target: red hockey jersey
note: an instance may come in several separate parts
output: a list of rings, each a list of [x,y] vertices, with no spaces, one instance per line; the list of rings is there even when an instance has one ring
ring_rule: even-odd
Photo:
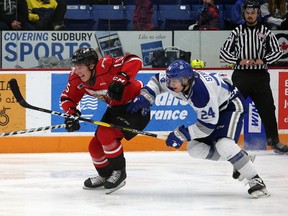
[[[75,114],[77,105],[84,95],[87,94],[99,99],[108,104],[110,107],[125,104],[130,101],[134,99],[140,93],[140,89],[143,87],[143,83],[135,78],[138,72],[142,67],[142,60],[138,56],[132,55],[127,55],[122,57],[114,58],[110,56],[106,56],[100,59],[97,64],[95,69],[96,71],[96,78],[95,82],[93,86],[91,86],[86,82],[81,81],[80,77],[72,70],[69,76],[69,81],[66,87],[63,91],[61,95],[61,105],[64,111],[69,114]],[[130,77],[129,84],[124,88],[123,96],[121,101],[111,100],[108,95],[108,88],[112,81],[112,78],[119,72],[124,72]]]

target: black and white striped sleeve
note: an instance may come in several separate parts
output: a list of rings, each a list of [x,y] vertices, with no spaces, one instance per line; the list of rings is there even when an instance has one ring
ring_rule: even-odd
[[[283,53],[283,51],[280,47],[279,43],[275,35],[270,31],[267,37],[267,52],[263,60],[265,64],[271,64],[279,60],[281,57]]]
[[[236,39],[236,35],[237,35],[235,30],[234,30],[230,33],[229,37],[226,40],[223,45],[220,49],[220,58],[224,60],[226,62],[232,64],[236,64],[238,59],[238,58],[236,54],[236,49],[237,49],[235,45]]]

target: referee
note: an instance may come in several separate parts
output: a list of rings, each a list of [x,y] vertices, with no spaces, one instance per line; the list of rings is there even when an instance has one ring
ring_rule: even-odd
[[[231,33],[220,50],[220,57],[225,61],[231,64],[234,64],[234,71],[232,75],[232,80],[234,84],[238,88],[245,98],[249,97],[253,100],[265,127],[267,145],[272,146],[272,147],[276,153],[283,154],[288,153],[288,146],[283,144],[279,141],[277,121],[276,119],[274,101],[270,85],[270,75],[268,72],[268,65],[273,63],[280,59],[283,51],[282,51],[275,35],[264,25],[258,22],[257,20],[260,15],[260,5],[258,1],[254,0],[246,0],[243,7],[243,14],[245,23],[236,27]]]

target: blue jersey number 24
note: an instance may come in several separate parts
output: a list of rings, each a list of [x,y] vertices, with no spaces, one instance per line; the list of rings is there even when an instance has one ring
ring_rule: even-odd
[[[201,119],[207,119],[212,117],[213,119],[215,117],[215,113],[212,108],[211,106],[208,110],[209,111],[203,110],[201,112]]]

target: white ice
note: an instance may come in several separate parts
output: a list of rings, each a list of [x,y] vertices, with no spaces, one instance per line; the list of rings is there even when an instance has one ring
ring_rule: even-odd
[[[106,195],[104,189],[90,191],[82,189],[83,181],[88,177],[93,176],[95,172],[88,153],[17,154],[0,154],[0,216],[7,216],[109,216],[184,216],[188,215],[199,216],[222,216],[226,215],[233,216],[288,216],[288,156],[275,155],[272,151],[260,152],[249,152],[257,155],[254,163],[259,174],[264,180],[271,195],[269,198],[253,199],[247,193],[248,187],[245,183],[231,178],[232,166],[227,162],[214,162],[193,159],[185,152],[178,152],[125,152],[127,164],[127,182],[124,187],[110,195]]]

